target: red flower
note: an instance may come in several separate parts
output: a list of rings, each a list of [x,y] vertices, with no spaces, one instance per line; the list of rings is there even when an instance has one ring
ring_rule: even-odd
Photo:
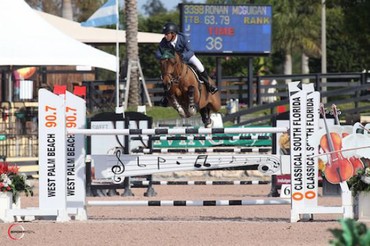
[[[19,167],[15,165],[11,166],[8,166],[8,172],[13,174],[17,174],[19,170]]]
[[[0,174],[3,174],[6,173],[4,174],[8,173],[8,164],[5,162],[0,162]]]
[[[9,163],[5,162],[0,162],[0,174],[17,174],[19,170],[19,167],[18,166],[14,164],[15,165],[10,166]]]

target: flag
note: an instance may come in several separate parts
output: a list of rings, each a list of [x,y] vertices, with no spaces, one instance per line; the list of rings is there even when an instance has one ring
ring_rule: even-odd
[[[85,22],[81,22],[82,27],[83,26],[101,26],[108,25],[117,24],[118,18],[118,14],[116,10],[116,0],[109,0],[101,7]]]

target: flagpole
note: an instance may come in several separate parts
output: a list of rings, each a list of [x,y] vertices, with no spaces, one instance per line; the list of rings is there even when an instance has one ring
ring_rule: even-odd
[[[116,113],[123,113],[121,109],[120,111],[120,105],[119,90],[120,92],[119,83],[120,66],[119,61],[120,61],[119,56],[119,42],[118,38],[119,32],[119,0],[115,0],[115,9],[117,18],[116,19]]]

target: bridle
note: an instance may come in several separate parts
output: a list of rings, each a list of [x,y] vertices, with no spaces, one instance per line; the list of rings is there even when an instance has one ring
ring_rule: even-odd
[[[165,63],[171,62],[174,68],[172,72],[168,73],[169,72],[162,73],[162,80],[165,81],[165,78],[168,77],[167,83],[165,83],[167,91],[169,91],[172,85],[175,84],[179,84],[182,78],[183,78],[183,74],[182,74],[184,69],[183,69],[185,64],[183,63],[180,64],[180,68],[178,70],[176,67],[178,62],[181,62],[175,58],[173,63],[172,59],[167,58],[162,62],[167,62]],[[189,69],[186,65],[186,69],[185,76],[187,75]]]

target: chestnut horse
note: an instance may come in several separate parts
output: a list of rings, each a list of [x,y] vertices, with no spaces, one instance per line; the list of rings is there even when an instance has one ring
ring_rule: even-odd
[[[203,82],[200,82],[198,75],[193,68],[183,62],[179,55],[173,50],[163,50],[160,62],[163,83],[164,87],[167,92],[167,99],[174,109],[176,109],[181,117],[186,118],[193,116],[199,111],[205,127],[209,128],[213,126],[213,122],[210,116],[211,111],[218,112],[221,107],[221,102],[219,92],[218,92],[213,95],[208,92]],[[214,84],[214,82],[209,78],[210,83]]]

